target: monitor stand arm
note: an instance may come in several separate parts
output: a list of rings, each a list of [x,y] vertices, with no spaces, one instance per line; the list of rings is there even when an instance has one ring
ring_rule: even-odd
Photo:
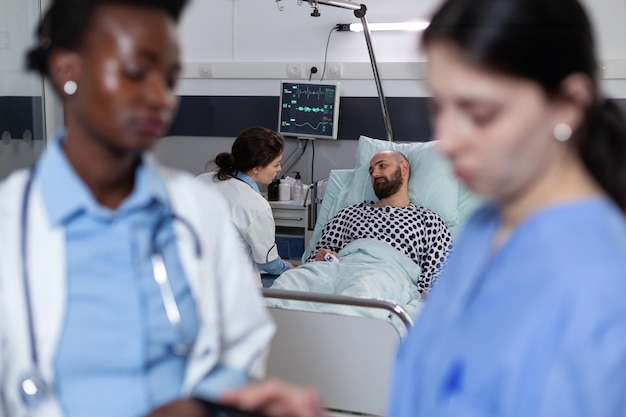
[[[371,34],[366,17],[367,6],[363,4],[359,4],[343,0],[308,0],[308,3],[315,6],[319,4],[353,10],[355,17],[360,18],[363,28],[363,32],[365,36],[367,47],[375,81],[382,112],[388,141],[393,142],[393,134],[386,99],[384,95],[371,40]]]

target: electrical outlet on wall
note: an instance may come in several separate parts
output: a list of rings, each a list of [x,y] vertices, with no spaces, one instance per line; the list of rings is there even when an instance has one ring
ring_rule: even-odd
[[[306,79],[311,78],[311,80],[319,80],[322,70],[322,64],[320,63],[307,63],[306,66],[305,77],[308,78]]]
[[[333,62],[334,63],[327,63],[324,78],[333,79],[341,79],[342,75],[342,64]]]
[[[299,63],[289,63],[288,62],[286,70],[288,79],[289,78],[302,78],[302,65]]]
[[[201,63],[199,66],[198,70],[200,77],[204,78],[208,78],[212,77],[213,73],[212,70],[212,66],[208,63]]]
[[[323,79],[341,79],[342,73],[342,64],[335,62],[327,62],[325,68],[323,63],[308,63],[306,66],[305,78],[311,78],[311,80],[320,80],[323,75]],[[314,71],[311,77],[311,70]]]

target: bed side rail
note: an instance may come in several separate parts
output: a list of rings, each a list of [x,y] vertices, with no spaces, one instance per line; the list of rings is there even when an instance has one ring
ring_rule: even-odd
[[[408,330],[412,327],[414,323],[412,318],[403,307],[395,303],[386,300],[374,298],[371,299],[347,296],[312,292],[294,291],[281,289],[263,288],[262,293],[265,298],[273,298],[293,300],[334,304],[384,309],[388,311],[401,320]]]
[[[266,299],[279,298],[304,302],[337,304],[341,306],[380,309],[393,320],[353,315],[346,315],[329,312],[269,307],[269,312],[278,327],[270,348],[267,364],[267,375],[291,382],[301,386],[316,387],[327,409],[342,413],[364,416],[383,416],[386,409],[393,366],[398,346],[402,338],[399,325],[407,329],[412,320],[404,309],[388,301],[377,299],[364,299],[355,297],[267,288],[261,291]]]

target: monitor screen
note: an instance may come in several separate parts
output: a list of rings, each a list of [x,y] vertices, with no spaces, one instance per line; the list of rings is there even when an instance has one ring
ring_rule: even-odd
[[[278,131],[285,136],[293,136],[301,138],[337,139],[339,108],[339,82],[316,82],[282,81],[281,86]]]

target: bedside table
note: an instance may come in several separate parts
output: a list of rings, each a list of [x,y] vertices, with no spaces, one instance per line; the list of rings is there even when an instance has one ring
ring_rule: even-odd
[[[304,250],[308,245],[312,234],[312,229],[309,231],[309,212],[310,204],[296,203],[290,200],[288,201],[269,201],[271,207],[276,227],[276,241],[281,257],[295,264],[300,264],[301,257]]]

